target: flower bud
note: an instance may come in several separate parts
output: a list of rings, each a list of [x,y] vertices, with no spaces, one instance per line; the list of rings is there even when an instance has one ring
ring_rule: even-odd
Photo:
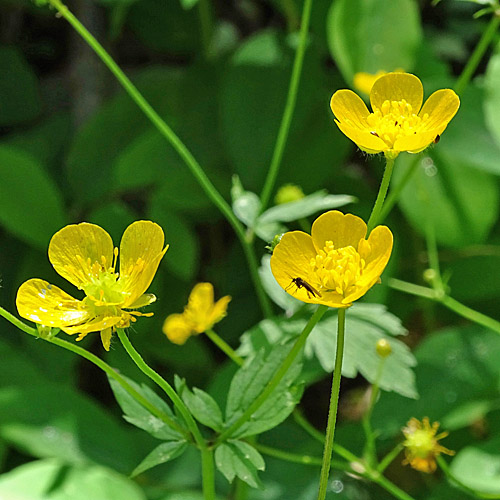
[[[382,338],[377,341],[376,346],[376,351],[379,356],[383,359],[388,357],[392,352],[392,348],[388,340],[384,338]]]
[[[288,203],[299,200],[305,197],[304,193],[301,188],[302,187],[292,184],[286,184],[281,187],[278,191],[275,198],[275,203],[278,205]]]

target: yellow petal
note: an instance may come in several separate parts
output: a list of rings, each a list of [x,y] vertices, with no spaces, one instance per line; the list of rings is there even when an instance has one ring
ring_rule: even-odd
[[[209,319],[214,307],[214,291],[211,283],[198,283],[192,290],[189,297],[187,305],[184,312],[186,317],[194,326],[197,333],[203,333],[207,328],[210,322]]]
[[[417,114],[422,105],[423,99],[423,87],[419,78],[412,74],[406,73],[393,72],[382,76],[376,80],[370,93],[370,100],[373,111],[376,108],[380,109],[382,105],[386,100],[393,101],[400,101],[405,99],[407,103],[411,104],[414,113]]]
[[[113,252],[113,243],[111,238],[105,230],[96,225],[88,223],[81,223],[64,227],[53,236],[50,242],[48,251],[49,259],[56,271],[62,276],[80,289],[89,282],[92,274],[91,267],[95,262],[103,264],[107,267],[112,266]]]
[[[151,284],[160,262],[168,247],[163,248],[164,240],[164,233],[160,226],[150,221],[136,221],[129,226],[124,233],[120,245],[120,282],[122,285],[122,291],[129,295],[123,307],[130,307],[147,289]]]
[[[335,92],[332,97],[330,103],[331,109],[337,120],[342,123],[350,126],[354,128],[366,129],[368,126],[366,119],[369,114],[369,112],[363,100],[354,92],[348,89],[342,89]]]
[[[33,322],[48,326],[60,328],[81,323],[90,317],[90,313],[84,308],[84,304],[57,287],[41,279],[30,279],[21,285],[18,291],[16,299],[16,305],[20,316]]]
[[[460,104],[459,98],[453,90],[449,89],[442,89],[435,92],[428,98],[419,114],[419,116],[423,118],[425,114],[428,114],[428,118],[424,121],[426,129],[430,130],[437,129],[439,135],[443,132],[447,125],[458,111]]]
[[[407,151],[411,153],[417,153],[423,150],[435,141],[437,136],[442,133],[442,129],[436,129],[432,130],[424,130],[415,134],[408,136],[401,137],[396,140],[393,147],[394,151]]]
[[[325,213],[318,217],[313,224],[311,233],[313,242],[317,251],[323,250],[326,241],[332,241],[335,248],[337,249],[351,246],[357,249],[359,241],[366,236],[367,227],[364,221],[360,218],[351,214],[343,214],[342,212],[333,210]]]
[[[164,322],[162,330],[169,340],[174,343],[180,345],[184,344],[193,332],[191,323],[189,322],[183,314],[172,314],[167,317]]]
[[[340,130],[361,149],[366,152],[371,154],[375,154],[389,149],[389,146],[379,137],[371,133],[372,132],[370,128],[363,129],[348,125],[344,122],[335,121]]]
[[[112,328],[107,328],[101,331],[101,339],[103,346],[106,351],[110,351],[110,346],[112,334]]]
[[[71,335],[76,334],[80,334],[82,339],[87,333],[98,332],[110,328],[116,325],[122,321],[122,315],[118,316],[99,316],[91,319],[91,320],[81,324],[73,326],[62,326],[61,329],[66,333]]]
[[[313,244],[311,236],[301,231],[292,231],[284,234],[279,243],[275,248],[270,261],[271,269],[274,276],[279,285],[291,295],[304,302],[311,303],[321,303],[318,297],[308,294],[305,288],[295,286],[292,280],[298,277],[306,280],[310,267],[310,263],[311,259],[316,257],[316,251]],[[315,287],[317,284],[310,284]]]
[[[136,309],[144,307],[156,301],[157,297],[153,294],[143,294],[143,295],[139,297],[136,301],[129,305],[127,308],[132,309]]]
[[[209,320],[209,324],[207,328],[208,329],[212,328],[213,325],[221,320],[226,316],[227,312],[228,305],[231,300],[231,296],[224,296],[216,302],[208,319]]]

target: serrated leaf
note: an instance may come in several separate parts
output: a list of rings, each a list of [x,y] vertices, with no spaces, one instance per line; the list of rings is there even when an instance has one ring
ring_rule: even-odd
[[[293,346],[293,341],[288,343],[274,346],[269,352],[262,348],[255,356],[248,359],[243,366],[236,373],[231,382],[226,407],[226,427],[230,427],[260,395],[281,365]],[[278,385],[266,400],[247,422],[235,431],[234,437],[243,437],[261,433],[274,427],[283,421],[292,411],[302,396],[303,386],[294,384],[301,371],[302,363],[297,358]]]
[[[196,387],[191,391],[182,379],[181,383],[177,382],[179,380],[176,376],[176,389],[178,393],[194,417],[201,423],[217,431],[221,431],[223,424],[223,419],[221,410],[215,400],[206,392]]]
[[[386,391],[393,391],[410,398],[417,398],[418,394],[415,386],[415,377],[412,367],[416,365],[416,360],[408,347],[398,340],[389,336],[406,334],[406,330],[402,326],[398,318],[388,312],[384,306],[372,304],[357,304],[348,310],[346,317],[346,332],[342,375],[353,379],[359,373],[372,384],[376,381],[381,360],[376,351],[376,344],[379,339],[386,339],[392,347],[392,354],[385,359],[382,375],[379,381],[380,388]],[[334,367],[337,335],[337,314],[332,314],[315,327],[306,344],[306,356],[316,356],[325,371],[332,372]]]
[[[182,440],[183,441],[171,441],[163,443],[158,446],[149,454],[146,457],[134,470],[131,474],[132,478],[158,465],[165,463],[174,459],[181,455],[186,449],[188,445],[186,441]]]
[[[177,440],[183,436],[180,433],[170,427],[164,422],[156,416],[152,414],[138,402],[114,379],[108,377],[109,382],[117,401],[124,413],[124,419],[130,423],[144,430],[156,438],[164,440]],[[146,385],[139,385],[130,379],[122,375],[122,376],[134,389],[153,405],[173,419],[177,420],[167,403]]]
[[[259,452],[249,444],[238,440],[230,440],[220,445],[215,452],[215,462],[218,469],[226,478],[231,484],[236,476],[254,488],[261,488],[262,485],[257,475],[257,470],[265,470],[265,463]]]

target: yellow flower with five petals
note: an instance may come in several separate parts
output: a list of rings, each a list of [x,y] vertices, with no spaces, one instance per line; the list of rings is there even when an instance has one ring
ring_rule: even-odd
[[[57,287],[41,279],[31,279],[22,284],[17,293],[16,303],[19,314],[24,318],[42,325],[58,328],[69,334],[79,334],[77,341],[92,332],[100,332],[104,348],[109,351],[112,332],[118,328],[126,328],[140,316],[151,316],[134,310],[149,305],[157,299],[154,295],[145,293],[152,281],[162,258],[169,246],[164,247],[164,235],[161,227],[150,221],[138,221],[131,224],[124,232],[119,249],[114,247],[110,235],[99,226],[88,223],[69,225],[54,234],[50,242],[48,253],[50,262],[59,274],[85,293],[86,297],[82,300],[76,299]],[[116,272],[118,253],[120,254],[120,270]]]
[[[370,101],[373,112],[370,112],[361,98],[351,90],[345,89],[339,90],[332,96],[330,104],[339,129],[365,152],[373,154],[383,152],[386,156],[394,158],[401,152],[417,153],[428,147],[431,143],[436,142],[458,110],[461,101],[452,89],[442,89],[435,92],[429,97],[423,106],[423,87],[421,81],[414,75],[407,73],[393,72],[382,76],[375,81],[370,92]]]
[[[182,314],[171,314],[165,320],[163,327],[163,331],[169,340],[174,343],[181,345],[185,343],[190,336],[202,333],[212,328],[214,324],[218,322],[226,316],[227,309],[228,305],[231,300],[231,296],[225,296],[214,303],[214,290],[211,283],[198,283],[191,292],[186,306]]]
[[[406,427],[402,430],[406,439],[403,443],[405,450],[405,456],[404,465],[408,464],[417,471],[428,473],[433,473],[436,469],[436,457],[442,453],[454,456],[455,452],[444,447],[437,442],[446,437],[449,432],[443,432],[437,435],[437,431],[439,427],[439,422],[434,422],[431,427],[428,417],[424,417],[421,423],[417,418],[411,418]]]
[[[391,231],[385,226],[377,226],[366,239],[367,227],[362,219],[351,214],[344,214],[338,211],[329,211],[318,217],[312,225],[311,235],[300,231],[294,231],[285,233],[276,247],[271,258],[271,270],[276,280],[283,289],[296,298],[307,303],[322,304],[336,308],[345,308],[351,306],[353,302],[363,296],[379,279],[386,266],[392,252],[393,238]]]

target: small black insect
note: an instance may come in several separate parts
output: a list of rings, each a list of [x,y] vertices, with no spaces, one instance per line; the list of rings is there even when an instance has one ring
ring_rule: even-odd
[[[309,298],[314,297],[321,297],[321,293],[317,290],[305,280],[299,277],[295,277],[297,278],[292,278],[291,283],[285,290],[288,290],[291,286],[295,285],[298,289],[303,288],[305,289],[307,293]]]
[[[440,139],[440,135],[439,134],[437,135],[436,136],[433,142],[436,144],[438,143]]]

